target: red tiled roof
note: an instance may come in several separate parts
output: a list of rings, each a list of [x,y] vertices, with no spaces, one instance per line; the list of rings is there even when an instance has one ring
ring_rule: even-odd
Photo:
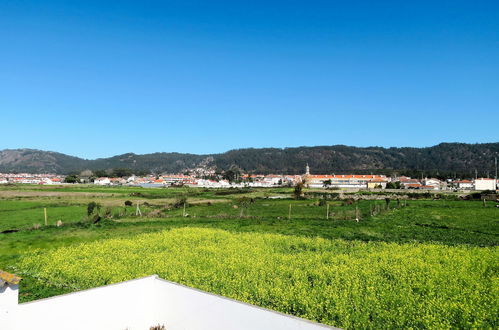
[[[13,274],[8,273],[4,271],[0,270],[0,280],[1,280],[14,285],[19,284],[22,278],[17,276]]]
[[[375,175],[309,175],[309,178],[316,179],[343,179],[341,178],[350,179],[381,179],[385,178],[385,176]]]

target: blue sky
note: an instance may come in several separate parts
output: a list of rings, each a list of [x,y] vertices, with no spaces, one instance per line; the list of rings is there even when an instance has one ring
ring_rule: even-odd
[[[143,1],[46,1],[0,1],[0,149],[25,147],[57,151],[88,158],[104,157],[127,152],[144,153],[163,151],[214,153],[243,147],[282,147],[342,144],[360,146],[428,146],[444,142],[499,142],[499,1]]]

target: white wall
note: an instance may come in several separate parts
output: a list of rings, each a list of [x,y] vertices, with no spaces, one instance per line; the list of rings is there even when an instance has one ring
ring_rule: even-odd
[[[308,330],[328,329],[332,328],[317,323],[262,308],[198,290],[160,279],[156,283],[155,291],[157,292],[158,320],[167,320],[166,326],[167,330],[202,330],[209,329],[230,330],[234,329],[241,330],[259,329],[288,330],[295,329]]]
[[[495,180],[491,179],[487,180],[482,180],[478,179],[476,180],[475,181],[475,190],[496,190],[496,185]]]
[[[22,304],[4,310],[0,309],[0,329],[5,330],[47,329],[98,330],[124,330],[147,329],[151,326],[159,324],[164,325],[169,330],[190,329],[244,330],[255,329],[290,330],[294,329],[307,330],[331,328],[313,322],[275,312],[180,285],[160,279],[156,275],[107,286]]]
[[[0,286],[0,309],[1,307],[2,306],[16,306],[18,302],[18,291],[19,293],[18,285],[8,284],[4,286]]]
[[[43,329],[73,329],[77,330],[82,329],[148,329],[152,320],[154,312],[150,307],[155,299],[151,296],[153,281],[150,277],[108,286],[50,298],[18,305],[18,307],[11,310],[10,319],[6,325],[0,319],[0,329],[12,330]]]

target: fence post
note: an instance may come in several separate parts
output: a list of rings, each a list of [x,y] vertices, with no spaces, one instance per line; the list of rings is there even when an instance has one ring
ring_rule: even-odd
[[[142,216],[142,215],[141,211],[139,207],[139,203],[137,203],[136,210],[136,216]]]
[[[326,220],[330,219],[329,218],[329,205],[327,202],[326,206],[327,204]]]
[[[288,220],[292,219],[291,218],[291,203],[289,206],[288,216]]]
[[[46,208],[44,208],[44,212],[45,226],[47,226],[48,225],[47,212]]]

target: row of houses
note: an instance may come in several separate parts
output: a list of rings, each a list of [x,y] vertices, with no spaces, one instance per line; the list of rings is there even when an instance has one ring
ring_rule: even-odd
[[[377,188],[382,189],[386,188],[388,182],[391,180],[385,176],[381,175],[313,175],[307,174],[303,176],[303,181],[306,186],[314,188],[326,187],[343,188],[357,188],[361,189],[366,188],[366,189],[373,188],[371,189]]]
[[[404,176],[398,177],[389,177],[382,175],[358,175],[354,174],[330,175],[322,175],[310,174],[309,172],[303,175],[269,175],[247,174],[242,176],[242,182],[230,182],[227,180],[218,180],[198,178],[194,176],[179,174],[171,174],[159,176],[155,176],[137,177],[133,176],[127,179],[119,178],[99,178],[95,179],[94,184],[101,185],[135,185],[147,187],[160,187],[181,185],[194,187],[215,188],[220,188],[263,187],[292,186],[302,182],[306,187],[313,188],[340,188],[363,189],[382,189],[389,188],[412,189],[435,190],[495,190],[495,180],[487,178],[480,178],[473,180],[441,180],[434,178],[429,178],[417,179]]]
[[[301,176],[297,175],[244,175],[241,182],[230,182],[227,180],[218,180],[199,178],[194,176],[181,174],[167,174],[159,176],[150,176],[140,177],[132,176],[126,179],[120,178],[99,177],[94,180],[94,184],[99,185],[133,185],[147,187],[186,186],[212,188],[249,187],[273,187],[278,186],[293,185],[301,180]]]
[[[241,175],[241,182],[230,182],[226,180],[217,180],[200,178],[193,175],[177,174],[166,174],[158,176],[151,175],[142,177],[134,176],[126,178],[100,177],[93,180],[94,185],[127,185],[149,187],[185,186],[211,188],[223,188],[292,186],[301,183],[310,188],[326,188],[379,189],[392,188],[434,190],[496,190],[499,183],[495,179],[487,178],[477,178],[473,180],[441,180],[434,178],[427,178],[417,179],[404,176],[396,177],[388,177],[384,175],[350,174],[329,174],[325,175],[319,174],[311,174],[308,165],[304,175],[275,175],[249,174]],[[0,174],[0,184],[29,184],[52,185],[64,183],[65,176],[51,174],[31,174],[27,173],[17,174]]]
[[[21,173],[17,174],[5,173],[0,173],[0,184],[33,184],[48,185],[61,184],[64,180],[65,176],[58,175],[52,174],[41,174]]]
[[[451,179],[443,181],[435,178],[426,178],[421,180],[417,179],[413,179],[406,177],[397,178],[400,183],[401,187],[408,189],[417,189],[440,190],[455,190],[466,191],[475,190],[479,191],[492,190],[496,190],[499,184],[499,182],[494,179],[490,178],[477,178],[473,180],[453,180]]]

